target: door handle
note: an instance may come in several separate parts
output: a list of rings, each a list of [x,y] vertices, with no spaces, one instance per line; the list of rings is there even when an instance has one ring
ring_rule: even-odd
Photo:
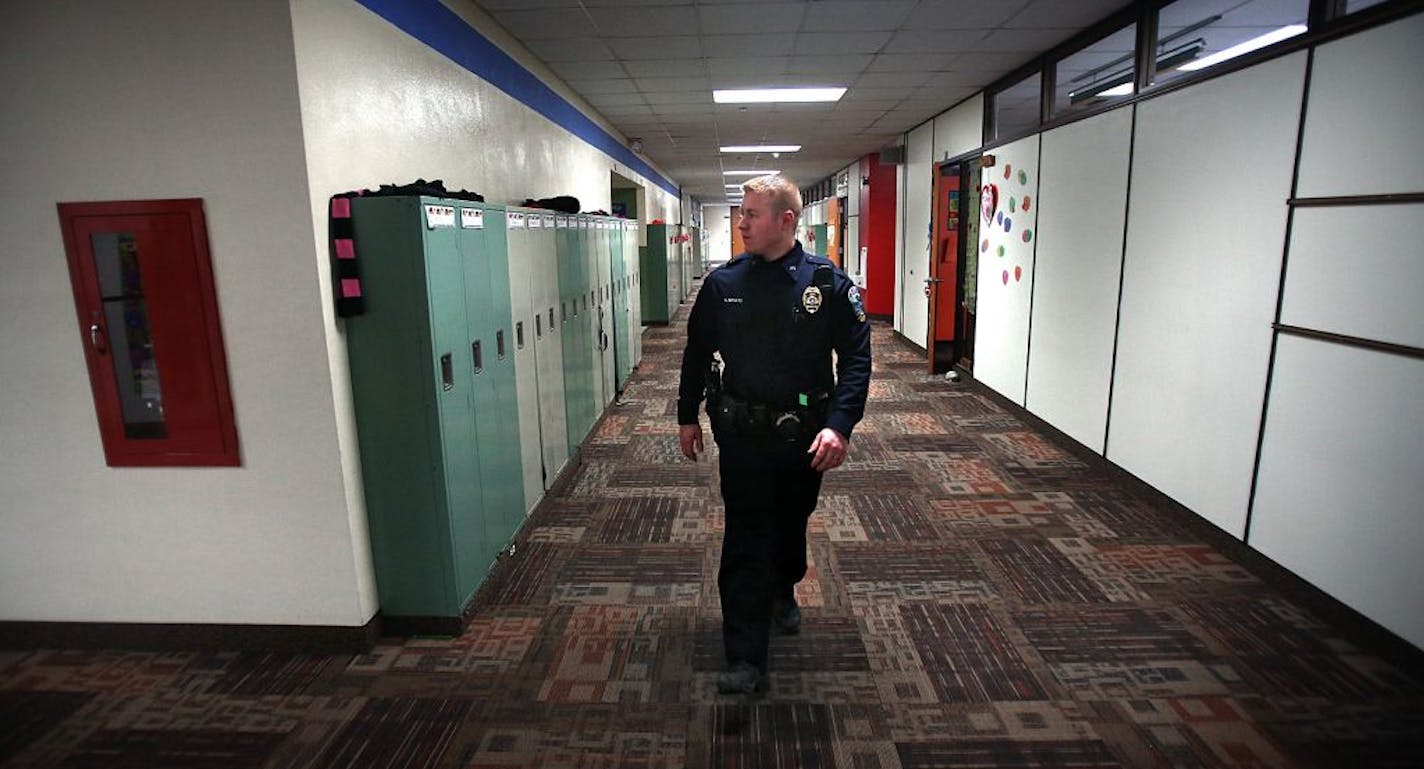
[[[97,323],[92,323],[90,327],[90,337],[91,345],[97,354],[103,355],[107,353],[107,349],[104,338],[104,333],[102,327]]]

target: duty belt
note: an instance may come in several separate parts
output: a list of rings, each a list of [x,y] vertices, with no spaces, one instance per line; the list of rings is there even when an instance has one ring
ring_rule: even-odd
[[[807,439],[819,428],[824,420],[828,396],[823,392],[804,397],[806,405],[788,409],[740,398],[723,390],[714,401],[709,401],[709,414],[718,429],[733,435],[757,438],[773,438],[788,442]]]

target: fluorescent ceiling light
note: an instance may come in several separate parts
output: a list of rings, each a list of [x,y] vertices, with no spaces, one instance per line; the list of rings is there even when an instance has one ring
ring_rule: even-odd
[[[773,170],[726,170],[723,172],[724,176],[757,176],[774,174],[779,173],[779,170],[771,169]]]
[[[1129,95],[1133,93],[1135,85],[1131,82],[1127,82],[1100,92],[1097,96],[1114,96]]]
[[[1184,64],[1177,69],[1181,71],[1193,71],[1205,68],[1250,52],[1303,33],[1307,31],[1307,27],[1303,25],[1289,25],[1241,43],[1211,55]]]
[[[843,87],[829,87],[827,88],[778,88],[756,89],[717,89],[713,91],[714,103],[761,103],[784,102],[834,102],[839,100],[847,89]]]
[[[723,146],[719,148],[722,153],[747,153],[770,152],[795,152],[801,150],[801,145],[735,145],[733,146]]]

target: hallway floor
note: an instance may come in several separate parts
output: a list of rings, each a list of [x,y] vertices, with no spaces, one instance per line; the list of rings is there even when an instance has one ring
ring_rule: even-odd
[[[753,699],[718,696],[712,680],[722,666],[716,576],[722,517],[713,462],[685,462],[677,447],[674,403],[684,328],[681,322],[645,333],[645,359],[620,404],[612,407],[586,444],[581,467],[527,524],[515,555],[496,567],[466,633],[457,638],[388,639],[366,655],[0,651],[0,767],[211,768],[390,767],[843,767],[859,769],[954,767],[1424,767],[1424,672],[1398,667],[1347,626],[1333,625],[1257,568],[1208,543],[1199,526],[1149,501],[1059,447],[975,388],[925,376],[923,359],[876,326],[871,400],[847,465],[828,474],[810,532],[812,570],[798,591],[806,619],[801,636],[773,639],[770,693]]]

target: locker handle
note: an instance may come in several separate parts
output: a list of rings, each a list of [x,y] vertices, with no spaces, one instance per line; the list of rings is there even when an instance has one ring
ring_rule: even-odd
[[[504,334],[503,329],[499,329],[496,336],[497,346],[497,356],[499,360],[503,360],[506,354],[505,347]]]
[[[516,322],[516,341],[517,349],[523,349],[525,344],[524,339],[524,329],[523,322],[521,321]]]
[[[449,352],[440,357],[440,361],[442,381],[442,390],[448,392],[454,389],[452,356]]]
[[[473,369],[475,374],[479,374],[483,371],[482,348],[481,340],[473,340],[472,347]]]
[[[542,313],[535,316],[536,318],[536,338],[542,338]]]

